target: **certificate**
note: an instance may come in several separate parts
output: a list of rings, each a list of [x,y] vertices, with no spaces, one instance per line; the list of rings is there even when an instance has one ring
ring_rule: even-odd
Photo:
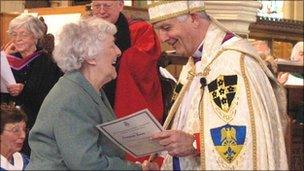
[[[16,82],[11,69],[9,64],[5,53],[3,52],[5,51],[1,51],[1,92],[6,93],[8,93],[7,86],[8,85],[12,84],[16,84]]]
[[[153,153],[159,152],[164,150],[164,147],[157,142],[150,139],[151,135],[157,132],[160,132],[164,130],[160,123],[159,123],[149,111],[148,109],[144,109],[135,113],[119,119],[98,125],[97,124],[97,128],[103,132],[108,138],[125,151],[132,155],[134,157],[140,157],[149,155]]]

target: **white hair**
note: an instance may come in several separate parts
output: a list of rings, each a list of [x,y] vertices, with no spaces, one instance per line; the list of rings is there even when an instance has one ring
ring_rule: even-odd
[[[302,41],[297,43],[295,43],[297,44],[293,47],[290,59],[293,61],[296,60],[297,56],[302,52],[303,54],[303,46],[304,42]]]
[[[183,15],[175,17],[181,22],[187,21],[186,20],[189,16],[189,14],[185,14]],[[209,18],[206,12],[201,12],[197,13],[200,18],[209,20]]]
[[[102,19],[95,17],[90,17],[85,19],[81,19],[78,23],[72,23],[65,25],[59,35],[58,44],[56,45],[53,53],[54,59],[63,72],[67,72],[75,70],[80,69],[84,60],[87,59],[94,59],[101,51],[106,35],[113,35],[117,32],[116,26]]]
[[[45,26],[38,18],[31,15],[26,14],[22,14],[11,20],[11,22],[9,24],[8,34],[12,34],[14,29],[18,29],[22,27],[23,27],[33,34],[35,38],[35,39],[39,39],[43,36],[44,32]]]

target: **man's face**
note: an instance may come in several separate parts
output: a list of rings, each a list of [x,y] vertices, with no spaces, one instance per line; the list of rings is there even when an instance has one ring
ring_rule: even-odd
[[[106,1],[104,0],[94,0],[96,1],[92,1],[92,9],[93,15],[101,18],[114,24],[117,22],[118,18],[120,13],[123,9],[124,4],[123,1],[119,0]]]
[[[176,18],[170,19],[163,21],[154,24],[154,27],[162,43],[165,42],[167,43],[175,49],[177,54],[187,57],[191,56],[195,51],[197,47],[200,42],[198,43],[197,37],[193,36],[195,33],[194,24],[191,18],[191,16],[188,16],[186,20],[182,22],[183,21],[180,21]]]

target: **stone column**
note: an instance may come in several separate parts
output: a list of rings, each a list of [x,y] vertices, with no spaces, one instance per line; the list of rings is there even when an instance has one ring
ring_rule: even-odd
[[[304,18],[303,13],[303,1],[284,1],[283,10],[283,17],[287,19],[303,21]]]
[[[260,2],[254,1],[205,1],[205,6],[207,14],[208,14],[219,21],[221,23],[228,29],[238,34],[244,35],[248,35],[249,33],[249,27],[250,23],[252,23],[256,22],[257,11],[261,6]]]

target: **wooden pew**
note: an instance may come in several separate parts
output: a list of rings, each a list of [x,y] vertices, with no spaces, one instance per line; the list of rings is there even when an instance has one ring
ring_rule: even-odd
[[[299,105],[304,103],[304,85],[285,85],[287,92],[287,104],[288,114],[291,118],[289,122],[287,135],[286,140],[287,154],[288,152],[289,168],[291,170],[304,170],[304,127],[303,123],[296,122],[295,118],[295,114],[300,114],[304,115],[304,113],[299,113]],[[299,63],[284,61],[280,61],[278,64],[278,72],[294,72],[303,73],[304,65]]]

